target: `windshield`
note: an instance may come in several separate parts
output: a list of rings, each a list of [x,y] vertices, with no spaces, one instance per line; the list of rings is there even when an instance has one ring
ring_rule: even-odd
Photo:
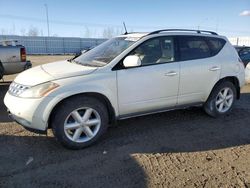
[[[238,53],[241,49],[242,48],[236,47],[235,48]]]
[[[138,38],[124,37],[116,37],[118,38],[113,38],[109,40],[94,48],[78,57],[71,61],[85,66],[87,66],[102,67],[109,63],[126,49],[138,40],[140,39]]]

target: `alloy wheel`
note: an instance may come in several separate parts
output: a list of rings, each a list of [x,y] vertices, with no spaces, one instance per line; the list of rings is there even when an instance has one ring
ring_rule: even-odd
[[[223,113],[227,112],[231,107],[233,103],[234,97],[234,95],[232,89],[228,87],[224,87],[226,88],[221,89],[216,98],[215,104],[216,108],[219,111],[217,112]]]
[[[83,107],[75,110],[70,113],[66,119],[64,123],[64,131],[67,137],[74,142],[81,143],[86,142],[90,140],[95,137],[99,130],[101,125],[101,120],[100,116],[98,112],[92,108],[87,107]]]

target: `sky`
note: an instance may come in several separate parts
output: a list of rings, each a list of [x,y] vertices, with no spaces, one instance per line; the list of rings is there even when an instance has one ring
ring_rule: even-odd
[[[79,37],[103,37],[108,32],[114,34],[119,34],[124,31],[122,23],[125,22],[128,31],[139,32],[143,31],[147,32],[159,29],[178,28],[212,30],[228,37],[246,36],[250,36],[250,0],[176,0],[172,1],[168,0],[104,0],[0,0],[0,34],[4,34],[27,35],[28,31],[33,28],[37,29],[39,35],[44,36],[48,36],[48,33],[45,3],[48,8],[48,12],[50,36]]]

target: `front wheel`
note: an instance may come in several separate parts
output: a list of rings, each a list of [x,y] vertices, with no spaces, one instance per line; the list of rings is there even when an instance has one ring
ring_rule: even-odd
[[[80,149],[88,146],[92,144],[97,141],[102,134],[106,131],[108,124],[108,114],[105,105],[98,100],[94,98],[88,97],[75,97],[64,102],[58,107],[52,120],[52,130],[55,136],[60,143],[64,146],[70,149]]]
[[[226,81],[219,84],[219,85],[214,88],[208,99],[204,105],[204,109],[207,114],[213,117],[216,117],[227,114],[228,113],[231,111],[236,99],[236,89],[233,83]]]

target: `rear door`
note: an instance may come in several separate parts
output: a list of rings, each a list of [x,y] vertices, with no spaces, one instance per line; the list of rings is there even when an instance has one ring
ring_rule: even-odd
[[[220,75],[221,65],[216,56],[216,55],[223,46],[225,44],[218,44],[215,42],[221,42],[216,39],[211,38],[211,41],[208,37],[194,36],[179,36],[178,39],[179,52],[180,66],[180,80],[178,100],[178,105],[188,104],[192,103],[201,102],[205,100],[207,95],[211,90],[215,84],[219,79]]]

